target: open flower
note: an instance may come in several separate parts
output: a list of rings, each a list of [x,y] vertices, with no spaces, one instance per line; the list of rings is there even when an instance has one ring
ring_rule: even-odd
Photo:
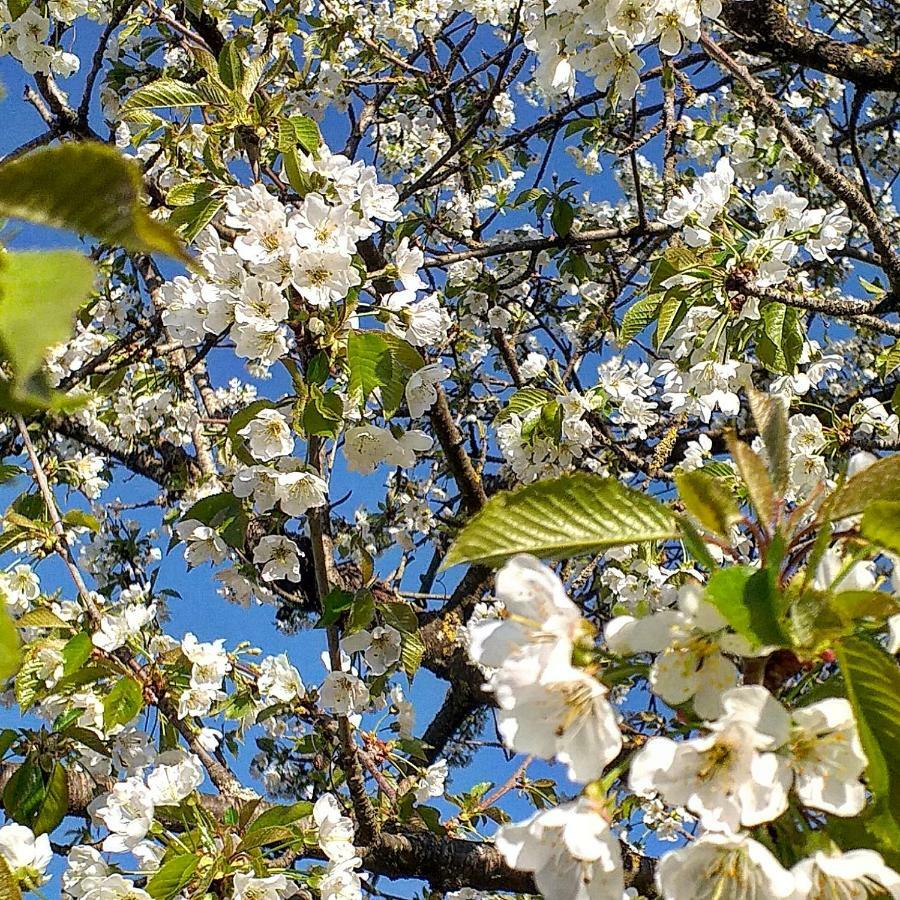
[[[786,900],[794,896],[795,884],[793,875],[785,869],[764,846],[746,835],[707,834],[682,848],[662,855],[657,866],[656,880],[659,891],[664,900],[745,900],[749,897],[765,898],[769,900]]]
[[[886,865],[881,855],[873,850],[862,849],[841,853],[830,853],[818,852],[812,857],[797,863],[792,870],[797,889],[796,900],[828,900],[840,897],[856,898],[883,896],[900,900],[900,874]]]
[[[533,872],[537,886],[543,896],[555,900],[609,900],[621,897],[624,889],[621,856],[618,842],[602,813],[589,799],[581,798],[576,801],[538,812],[522,823],[501,826],[495,839],[495,844],[510,866],[520,870]]]

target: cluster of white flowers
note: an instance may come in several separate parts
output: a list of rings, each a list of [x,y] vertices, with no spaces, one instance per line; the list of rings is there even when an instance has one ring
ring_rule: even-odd
[[[138,587],[130,591],[123,591],[120,597],[120,603],[115,607],[102,613],[98,630],[91,636],[94,646],[107,652],[112,652],[124,646],[129,639],[139,635],[143,628],[155,619],[157,610],[154,602],[148,600],[143,589]]]
[[[382,463],[408,469],[416,464],[416,454],[426,452],[431,449],[433,442],[432,438],[422,431],[417,429],[406,430],[396,437],[391,429],[371,424],[349,427],[345,433],[343,450],[349,471],[365,475],[373,473]]]
[[[77,55],[54,46],[49,42],[52,24],[51,18],[64,22],[70,22],[77,16],[87,12],[87,0],[50,0],[48,12],[51,16],[44,15],[38,5],[29,5],[17,18],[13,19],[5,2],[0,4],[0,58],[7,53],[17,60],[28,74],[55,74],[65,78],[75,74],[81,65]]]
[[[660,610],[642,618],[625,615],[610,619],[605,631],[606,644],[611,651],[622,656],[647,652],[657,654],[650,670],[649,681],[652,691],[670,705],[680,705],[692,700],[696,712],[706,719],[720,714],[723,691],[735,686],[739,679],[738,669],[726,654],[749,656],[755,652],[744,638],[730,631],[718,611],[703,599],[702,591],[696,583],[690,583],[679,588],[677,596],[677,608]]]
[[[191,664],[190,684],[179,695],[178,714],[181,718],[207,715],[215,703],[224,699],[223,680],[232,668],[222,638],[212,642],[201,642],[191,633],[187,633],[181,641],[181,650],[185,657]]]
[[[319,885],[322,900],[360,900],[362,896],[362,883],[358,871],[361,861],[353,844],[355,832],[353,821],[343,813],[336,797],[331,794],[324,794],[317,800],[313,810],[313,817],[318,829],[318,842],[329,863]]]
[[[0,573],[0,596],[4,602],[9,613],[17,617],[27,612],[40,595],[40,582],[37,574],[31,566],[26,564],[17,564],[9,570]]]
[[[96,798],[88,807],[95,826],[105,828],[108,832],[102,844],[103,851],[113,853],[140,853],[143,848],[153,858],[153,850],[143,845],[153,823],[156,806],[175,806],[192,794],[204,781],[204,771],[197,757],[180,750],[172,750],[155,757],[149,753],[144,761],[155,760],[155,766],[145,778],[143,774],[132,775],[117,783],[110,792]]]
[[[803,804],[841,816],[857,815],[865,804],[865,788],[859,779],[866,765],[849,702],[841,698],[831,698],[788,713],[763,686],[734,687],[722,694],[723,715],[709,726],[709,734],[680,742],[664,737],[652,737],[635,757],[631,766],[630,787],[641,796],[660,795],[665,802],[691,810],[706,830],[731,833],[775,819],[788,808],[788,792],[792,786]]]
[[[799,862],[790,870],[785,869],[763,845],[746,835],[710,833],[661,858],[657,870],[657,885],[664,900],[681,900],[688,895],[699,900],[736,900],[748,896],[766,897],[775,900],[825,900],[830,897],[900,896],[900,875],[886,865],[880,854],[869,850],[829,853],[820,852]]]
[[[621,751],[622,741],[614,710],[606,699],[607,689],[587,671],[572,665],[573,649],[590,634],[590,629],[554,572],[532,557],[521,555],[510,560],[498,573],[496,593],[506,613],[500,620],[484,619],[469,626],[468,651],[474,662],[492,668],[487,684],[498,704],[498,728],[505,743],[514,750],[565,763],[570,779],[586,783],[598,778],[606,765]]]
[[[702,16],[716,17],[722,9],[719,0],[604,0],[598,3],[553,3],[546,7],[533,3],[526,4],[522,14],[527,26],[526,45],[537,53],[538,59],[535,78],[542,92],[550,98],[574,93],[577,73],[583,72],[593,77],[596,87],[601,90],[611,84],[622,99],[630,100],[638,89],[643,62],[637,51],[640,46],[655,40],[663,56],[676,56],[685,43],[699,39]]]
[[[594,408],[595,398],[589,394],[582,394],[574,389],[556,396],[554,400],[558,414],[553,420],[552,428],[545,427],[545,405],[535,407],[520,415],[514,413],[497,427],[497,441],[505,460],[519,480],[525,482],[564,471],[583,458],[594,439],[593,431],[586,417]],[[541,356],[544,366],[547,358]]]
[[[680,741],[654,736],[633,756],[628,787],[652,809],[651,819],[668,822],[663,839],[677,840],[679,822],[693,814],[705,833],[683,848],[663,855],[655,876],[662,897],[676,900],[698,892],[705,898],[756,896],[824,899],[840,888],[852,897],[865,886],[900,897],[900,879],[874,851],[815,855],[788,871],[742,830],[775,820],[788,808],[791,791],[803,806],[844,817],[859,815],[867,802],[862,777],[866,764],[850,702],[834,697],[788,711],[764,686],[737,686],[740,673],[724,652],[747,657],[751,651],[744,640],[731,633],[694,584],[679,589],[677,608],[660,610],[641,619],[621,615],[608,623],[607,647],[618,655],[650,650],[659,654],[650,672],[650,687],[671,705],[692,699],[699,714],[709,720],[702,735]],[[510,748],[567,763],[571,778],[594,781],[622,746],[614,718],[591,676],[571,666],[573,652],[590,633],[553,572],[529,557],[515,557],[497,575],[501,615],[478,616],[469,626],[469,652],[474,660],[488,667],[488,683],[499,703],[498,730]],[[610,830],[603,806],[589,794],[499,830],[495,843],[511,866],[533,873],[542,895],[567,900],[610,900],[621,896],[623,875],[619,842]],[[875,585],[872,564],[858,562],[847,568],[834,550],[826,552],[814,577],[819,589],[864,590]]]
[[[231,246],[223,246],[214,227],[207,227],[199,242],[204,279],[178,277],[162,287],[163,320],[171,335],[186,346],[196,346],[207,337],[227,333],[233,338],[237,355],[266,368],[286,354],[292,336],[286,324],[291,315],[291,296],[296,296],[313,319],[361,285],[364,279],[354,259],[357,244],[377,231],[376,221],[395,221],[398,217],[396,188],[378,181],[373,167],[331,153],[323,146],[315,156],[302,156],[303,171],[324,183],[321,192],[312,191],[291,208],[283,204],[264,184],[234,188],[225,196],[225,225],[239,233]],[[402,244],[395,255],[397,273],[404,290],[388,298],[387,307],[399,311],[415,303],[415,292],[424,285],[416,272],[422,261],[422,254]]]

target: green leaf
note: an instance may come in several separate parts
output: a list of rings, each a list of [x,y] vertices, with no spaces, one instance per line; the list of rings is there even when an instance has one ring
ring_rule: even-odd
[[[262,829],[258,829],[246,835],[240,844],[238,853],[246,853],[251,850],[266,846],[279,845],[284,846],[294,843],[302,843],[303,839],[302,832],[290,826],[272,826]]]
[[[165,200],[167,207],[185,207],[206,199],[219,190],[218,186],[205,180],[191,180],[176,185],[167,192]]]
[[[660,306],[660,297],[655,294],[639,300],[630,306],[624,315],[618,330],[617,341],[621,346],[628,343],[644,331],[655,318]]]
[[[861,531],[862,535],[876,544],[900,555],[900,500],[874,500],[865,507],[861,524]]]
[[[609,547],[674,537],[677,533],[676,520],[671,511],[650,496],[626,487],[616,480],[585,473],[576,473],[530,484],[512,492],[503,492],[491,498],[486,505],[460,532],[445,558],[442,568],[465,562],[496,565],[516,553],[530,553],[548,559],[565,558],[598,551]]]
[[[404,672],[411,682],[421,665],[426,649],[424,642],[417,630],[403,634],[401,641],[401,656],[400,661]]]
[[[841,591],[827,598],[828,607],[845,627],[851,627],[862,619],[872,619],[883,621],[888,617],[900,613],[900,599],[888,591],[870,590],[855,590],[851,591]]]
[[[314,385],[310,391],[310,396],[303,409],[302,420],[302,427],[306,434],[333,437],[339,432],[343,419],[343,403],[340,397],[335,393],[330,391],[324,394]]]
[[[71,629],[72,626],[47,608],[36,608],[27,612],[16,620],[16,626],[20,628],[26,627],[31,628],[50,628]]]
[[[112,728],[117,725],[128,725],[139,713],[143,704],[143,691],[141,685],[134,679],[129,676],[124,676],[115,683],[107,696],[103,699],[103,714],[104,730],[108,732]]]
[[[742,516],[731,491],[717,478],[698,470],[677,474],[675,480],[679,495],[689,513],[709,531],[722,537],[727,540],[730,536],[731,526],[741,520]]]
[[[347,352],[349,374],[348,395],[362,407],[375,390],[387,386],[393,378],[393,356],[381,333],[373,331],[364,332],[352,331],[348,337]]]
[[[18,732],[13,729],[6,728],[1,730],[0,731],[0,758],[3,757],[19,737]]]
[[[225,543],[234,548],[243,550],[245,543],[249,519],[241,501],[229,492],[207,496],[194,504],[184,514],[181,520],[194,519],[217,530]]]
[[[714,571],[710,577],[705,594],[707,601],[714,606],[735,632],[743,636],[755,647],[766,645],[783,646],[787,641],[779,623],[781,601],[770,572],[745,566],[733,566]]]
[[[330,374],[330,363],[328,355],[324,351],[320,351],[312,357],[306,368],[306,377],[309,383],[321,386],[326,382]]]
[[[308,117],[300,115],[288,117],[279,117],[278,122],[278,147],[287,162],[287,154],[295,149],[297,144],[310,154],[315,154],[323,141],[317,123]]]
[[[290,120],[293,125],[297,141],[308,153],[315,154],[318,150],[322,143],[322,139],[319,128],[315,121],[306,116],[298,115],[290,117]]]
[[[657,315],[657,326],[654,335],[654,347],[659,348],[670,332],[683,305],[683,301],[680,297],[676,296],[665,300],[659,308]]]
[[[5,785],[2,797],[3,807],[7,815],[20,824],[30,825],[41,805],[45,789],[42,770],[30,755],[16,769]]]
[[[224,200],[218,196],[208,196],[188,205],[181,206],[175,210],[169,218],[169,224],[177,228],[186,242],[191,243],[196,237],[212,220],[215,216],[224,206]]]
[[[218,59],[218,74],[224,84],[235,91],[241,83],[244,71],[244,65],[240,53],[239,39],[233,38],[225,42]]]
[[[514,415],[523,418],[532,410],[542,406],[554,399],[553,395],[548,391],[538,388],[524,388],[512,394],[504,408],[500,410],[492,423],[496,426],[508,420]]]
[[[160,252],[189,263],[190,259],[185,252],[179,239],[168,226],[150,217],[144,204],[142,172],[138,164],[107,145],[87,142],[72,142],[32,152],[6,163],[0,163],[0,215],[67,229],[92,236],[112,245],[143,253]],[[71,293],[67,278],[60,283]]]
[[[718,565],[712,556],[701,534],[688,516],[681,516],[679,520],[679,528],[685,551],[707,570],[711,572],[717,569]]]
[[[748,397],[752,414],[767,453],[771,478],[776,492],[781,496],[787,488],[789,470],[788,419],[786,406],[780,397],[766,394],[749,387]]]
[[[567,237],[571,231],[575,218],[575,209],[571,204],[561,198],[554,200],[551,215],[551,225],[555,233],[560,237]]]
[[[208,101],[195,86],[173,79],[162,79],[140,88],[131,93],[123,105],[121,115],[127,120],[135,113],[145,110],[167,108],[202,107],[208,105]]]
[[[352,606],[354,598],[353,594],[349,592],[334,588],[325,597],[323,601],[323,610],[322,615],[317,623],[317,627],[326,627],[332,625],[337,622],[341,615]]]
[[[900,695],[900,668],[895,660],[875,643],[860,637],[850,636],[842,639],[837,646],[838,661],[846,683],[848,696],[853,706],[862,743],[868,762],[866,771],[868,786],[875,796],[894,811],[900,810],[900,716],[898,712],[898,699]]]
[[[891,348],[885,351],[883,355],[878,358],[878,366],[882,379],[886,378],[896,370],[900,365],[900,341],[896,341]]]
[[[418,620],[414,609],[408,603],[400,602],[387,602],[379,605],[379,610],[386,625],[392,626],[403,634],[418,632]]]
[[[300,819],[311,815],[313,804],[308,801],[301,801],[291,805],[281,806],[274,806],[261,813],[249,826],[246,830],[246,834],[275,827],[289,825],[296,822]]]
[[[56,762],[53,766],[45,782],[42,801],[29,825],[36,835],[52,832],[60,823],[67,813],[69,796],[67,771],[60,762]]]
[[[16,878],[14,878],[8,864],[4,858],[0,855],[0,896],[6,900],[22,900],[22,894]]]
[[[375,611],[374,595],[369,590],[361,590],[356,592],[352,604],[344,632],[346,634],[351,634],[368,628],[374,617]]]
[[[8,816],[18,823],[29,827],[37,834],[50,832],[61,822],[68,809],[68,782],[66,770],[59,762],[53,762],[48,773],[43,770],[34,757],[29,756],[18,767],[8,781],[3,792],[3,806]]]
[[[420,352],[406,341],[387,332],[379,332],[391,352],[392,364],[392,377],[388,384],[381,388],[381,397],[384,414],[389,417],[393,415],[403,402],[405,394],[405,388],[411,374],[426,365],[425,361]]]
[[[77,252],[69,251],[5,253],[0,257],[0,346],[13,371],[16,385],[25,385],[41,368],[50,347],[69,338],[72,332],[76,312],[86,301],[93,287],[95,274],[92,264]]]
[[[727,446],[747,491],[751,503],[760,521],[766,524],[773,522],[775,508],[774,488],[763,460],[749,445],[738,439],[733,431],[727,431],[726,436]]]
[[[757,354],[766,367],[777,373],[793,373],[801,356],[805,337],[801,325],[802,313],[797,309],[774,301],[764,306],[761,312],[760,328],[757,337]]]
[[[84,510],[76,509],[70,509],[61,517],[64,524],[72,528],[85,528],[95,534],[99,533],[101,529],[100,521],[94,516]]]
[[[837,520],[863,512],[872,501],[887,501],[900,502],[900,454],[894,454],[877,461],[848,479],[838,491],[831,512],[831,521]]]
[[[146,891],[155,900],[170,900],[181,892],[189,883],[199,863],[199,858],[195,855],[191,853],[173,857],[163,862],[159,869],[147,882]]]
[[[91,635],[86,632],[80,632],[71,638],[61,650],[64,662],[64,677],[73,674],[85,664],[93,652],[93,646]]]
[[[0,682],[5,681],[12,676],[19,670],[22,660],[21,645],[16,625],[6,610],[5,603],[0,603]]]

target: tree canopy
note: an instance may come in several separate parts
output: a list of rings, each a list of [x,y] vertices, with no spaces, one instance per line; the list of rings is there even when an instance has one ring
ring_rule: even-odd
[[[0,671],[7,708],[0,723],[0,900],[55,896],[68,900],[452,900],[537,895],[553,900],[817,900],[900,896],[900,249],[895,183],[900,172],[900,26],[890,0],[514,0],[0,0],[0,82],[25,92],[2,100],[0,208]],[[278,626],[278,649],[260,638],[260,614]]]

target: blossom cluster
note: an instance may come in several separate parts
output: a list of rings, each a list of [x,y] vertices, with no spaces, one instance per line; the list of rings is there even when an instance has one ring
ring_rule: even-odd
[[[739,896],[749,888],[766,897],[826,897],[827,891],[872,885],[893,895],[900,878],[875,852],[820,853],[787,870],[744,830],[776,819],[787,810],[792,791],[803,806],[842,817],[858,816],[868,801],[862,778],[867,762],[849,701],[835,697],[788,710],[762,685],[742,684],[733,659],[753,655],[746,641],[731,632],[693,584],[677,590],[676,608],[663,608],[641,619],[621,615],[608,624],[605,640],[609,652],[627,656],[642,650],[657,654],[648,680],[653,691],[674,707],[692,701],[695,712],[707,720],[700,735],[681,740],[656,735],[643,744],[630,761],[628,783],[635,795],[690,813],[703,831],[699,837],[661,857],[656,878],[662,897],[679,900],[696,888],[698,872],[703,872],[702,897]],[[499,705],[498,730],[509,748],[566,764],[570,779],[590,785],[579,798],[500,829],[495,842],[511,866],[533,873],[542,895],[567,900],[619,898],[624,887],[620,842],[609,826],[606,802],[592,788],[622,748],[622,736],[603,684],[571,660],[591,658],[592,632],[553,571],[529,556],[512,558],[498,573],[494,612],[472,619],[467,638],[468,654],[488,672],[486,685]],[[866,586],[863,562],[846,572],[832,551],[820,562],[816,577],[831,586],[838,571],[845,591]]]

